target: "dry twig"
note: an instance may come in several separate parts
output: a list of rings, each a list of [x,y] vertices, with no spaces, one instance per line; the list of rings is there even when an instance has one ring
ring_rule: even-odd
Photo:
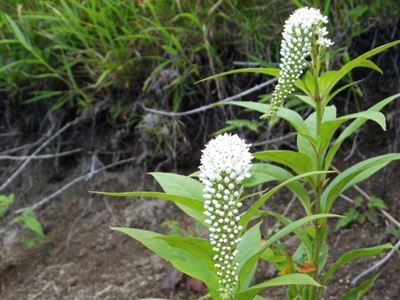
[[[0,152],[0,155],[7,155],[11,153],[17,152],[26,149],[28,149],[41,143],[46,137],[47,136],[42,136],[41,138],[33,143],[23,145]]]
[[[383,267],[389,260],[393,255],[395,253],[400,250],[400,240],[399,240],[391,251],[385,255],[382,259],[376,262],[369,268],[358,275],[353,279],[351,283],[352,285],[356,285],[365,277],[374,272],[375,272]]]
[[[26,209],[31,208],[35,209],[49,202],[50,200],[59,195],[72,186],[83,180],[87,181],[97,174],[113,167],[133,161],[137,158],[136,157],[133,157],[126,159],[115,162],[94,170],[91,169],[90,171],[85,174],[80,176],[69,182],[59,189],[48,196],[37,202],[31,206],[22,208],[15,211],[14,214],[20,214],[26,210]]]
[[[52,154],[43,155],[29,156],[18,156],[4,155],[0,156],[0,160],[11,160],[18,161],[25,160],[30,158],[33,160],[49,159],[54,158],[66,156],[78,153],[82,151],[82,148],[78,148],[72,150],[58,153]]]
[[[144,110],[150,113],[167,116],[170,117],[180,117],[202,112],[218,106],[222,103],[236,100],[263,88],[277,81],[279,79],[277,78],[273,78],[261,84],[255,86],[236,95],[228,97],[217,102],[210,104],[194,109],[183,112],[170,112],[159,110],[148,108],[144,106],[143,105]]]
[[[281,142],[291,138],[297,135],[296,133],[290,133],[284,136],[279,137],[260,142],[255,142],[250,145],[254,147],[255,147],[263,145],[268,145]]]
[[[66,124],[60,129],[52,135],[42,144],[22,163],[14,173],[14,174],[7,179],[0,187],[0,192],[4,190],[19,174],[23,171],[34,157],[38,154],[48,145],[57,137],[73,125],[76,121],[72,121]]]

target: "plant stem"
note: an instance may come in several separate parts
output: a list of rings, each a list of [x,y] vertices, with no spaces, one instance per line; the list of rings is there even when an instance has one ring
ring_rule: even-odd
[[[316,106],[316,138],[317,142],[321,132],[321,127],[323,112],[322,100],[320,95],[319,80],[320,63],[318,49],[314,43],[311,56],[312,58],[315,92],[314,90],[314,99]],[[321,249],[325,235],[325,221],[321,220],[321,221],[315,220],[315,236],[313,254],[313,263],[317,270],[314,272],[313,277],[316,281],[319,281],[319,261]],[[315,191],[315,208],[314,213],[317,214],[321,213],[321,196],[323,187],[324,177],[325,176],[319,175],[317,177]],[[317,143],[315,146],[317,157],[317,171],[321,171],[323,168],[323,158]],[[320,288],[310,287],[310,300],[318,300]]]

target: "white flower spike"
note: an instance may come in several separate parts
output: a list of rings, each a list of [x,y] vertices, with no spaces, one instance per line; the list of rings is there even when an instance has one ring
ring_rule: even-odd
[[[326,26],[328,22],[327,17],[322,15],[319,9],[305,7],[295,10],[286,21],[284,26],[283,39],[281,43],[281,65],[280,63],[281,74],[272,96],[270,109],[262,118],[274,117],[286,98],[294,91],[294,86],[295,82],[301,75],[307,64],[306,58],[310,55],[313,43],[321,48],[328,48],[334,43],[326,37],[328,33]]]
[[[219,279],[221,295],[228,298],[233,295],[233,290],[238,280],[237,270],[238,265],[234,260],[237,254],[236,246],[240,240],[240,235],[243,228],[239,224],[240,218],[238,209],[243,205],[238,200],[240,185],[243,179],[250,176],[249,171],[251,164],[252,156],[249,150],[249,145],[243,140],[236,135],[224,134],[218,136],[209,142],[203,151],[200,168],[200,179],[204,185],[204,202],[205,214],[207,218],[205,222],[209,225],[210,238],[210,242],[213,247],[215,265]]]

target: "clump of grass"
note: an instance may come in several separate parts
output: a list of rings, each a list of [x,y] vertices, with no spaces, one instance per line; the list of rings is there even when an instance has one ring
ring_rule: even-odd
[[[220,99],[235,91],[251,86],[255,82],[243,80],[243,74],[227,79],[217,79],[210,83],[192,84],[201,78],[235,67],[235,64],[251,62],[265,66],[277,61],[279,56],[279,46],[273,38],[281,29],[281,24],[293,7],[305,5],[319,6],[332,20],[335,31],[347,33],[339,36],[337,44],[350,45],[350,41],[369,28],[370,16],[381,12],[382,17],[396,15],[398,11],[395,0],[377,1],[360,1],[356,4],[351,1],[293,1],[291,5],[284,1],[266,2],[262,0],[241,1],[237,0],[216,1],[161,1],[157,0],[137,1],[111,0],[64,0],[52,1],[10,0],[0,5],[0,89],[6,92],[10,100],[17,105],[41,105],[46,113],[61,110],[69,114],[77,114],[97,103],[105,103],[108,123],[116,127],[138,124],[144,118],[139,106],[143,105],[170,111],[187,109]],[[347,55],[347,49],[338,47],[339,51]],[[177,123],[172,120],[168,126],[175,127]]]

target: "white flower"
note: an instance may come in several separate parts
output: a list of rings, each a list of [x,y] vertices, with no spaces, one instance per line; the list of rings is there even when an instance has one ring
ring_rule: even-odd
[[[238,200],[240,185],[245,178],[250,176],[249,171],[252,156],[249,151],[249,145],[243,140],[236,135],[223,134],[210,141],[206,146],[201,157],[200,174],[200,179],[204,185],[204,196],[205,200],[204,205],[207,218],[205,222],[209,225],[210,237],[210,243],[217,246],[212,249],[215,253],[214,259],[219,279],[221,295],[232,295],[234,287],[237,281],[237,276],[236,271],[239,264],[233,261],[237,253],[236,246],[240,239],[240,231],[244,228],[238,225],[240,220],[239,211],[241,204]],[[210,220],[218,220],[214,223]]]
[[[274,117],[284,101],[294,90],[295,81],[301,76],[303,69],[307,66],[307,62],[306,58],[310,55],[313,43],[322,48],[326,48],[334,44],[330,39],[326,38],[328,32],[326,28],[328,21],[327,17],[322,15],[319,9],[305,7],[295,10],[286,21],[284,26],[283,39],[281,45],[281,62],[280,67],[281,71],[279,80],[272,95],[271,104],[268,112],[263,117]]]
[[[236,135],[224,134],[218,136],[209,142],[206,146],[201,157],[200,176],[204,184],[213,183],[219,180],[219,184],[212,186],[217,190],[224,190],[226,185],[229,189],[229,183],[235,184],[237,182],[232,179],[240,178],[239,181],[243,180],[247,176],[252,156],[249,151],[249,145]],[[205,192],[206,195],[209,192]]]

